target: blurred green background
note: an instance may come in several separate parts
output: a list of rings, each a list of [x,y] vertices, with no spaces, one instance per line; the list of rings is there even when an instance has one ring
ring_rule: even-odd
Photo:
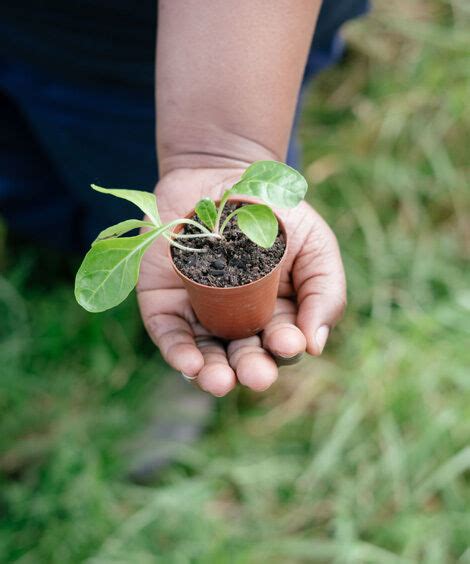
[[[323,356],[284,370],[272,391],[257,396],[241,389],[220,401],[208,434],[197,444],[181,452],[176,463],[150,488],[127,482],[125,447],[158,410],[154,387],[169,370],[143,334],[134,299],[105,315],[88,315],[73,302],[71,273],[76,263],[30,247],[12,248],[0,234],[0,562],[34,563],[304,563],[470,563],[470,283],[466,268],[470,252],[470,3],[466,0],[378,0],[370,17],[346,26],[349,53],[339,66],[321,75],[311,90],[303,116],[301,136],[311,201],[334,227],[341,244],[349,282],[349,308]]]

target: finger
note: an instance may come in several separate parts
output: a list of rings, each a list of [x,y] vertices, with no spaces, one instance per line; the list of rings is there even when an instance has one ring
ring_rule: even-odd
[[[152,340],[160,350],[165,360],[174,368],[191,377],[196,376],[204,364],[204,359],[196,344],[192,327],[196,320],[187,295],[184,289],[145,290],[141,289],[138,294],[138,298],[144,324]]]
[[[230,366],[235,370],[239,382],[255,391],[263,391],[270,387],[277,378],[278,374],[277,367],[273,359],[268,352],[263,349],[261,345],[261,339],[257,336],[249,338],[233,341],[228,346],[228,355]]]
[[[344,271],[337,241],[332,231],[323,220],[319,220],[321,226],[315,228],[296,260],[293,271],[293,279],[298,301],[299,310],[297,318],[297,325],[306,337],[308,353],[319,356],[323,350],[331,330],[340,319],[344,311],[346,303],[346,284]]]
[[[225,349],[222,343],[216,339],[207,335],[196,337],[196,341],[204,359],[204,365],[197,377],[197,384],[204,390],[215,396],[220,397],[224,396],[235,387],[236,383],[235,371],[229,365]]]
[[[274,356],[284,358],[291,358],[302,354],[306,349],[306,340],[304,335],[299,328],[295,326],[297,314],[297,307],[291,300],[285,299],[278,299],[275,312],[272,319],[265,328],[262,335],[263,347],[271,352]]]
[[[162,313],[153,315],[145,321],[146,328],[150,336],[159,349],[163,357],[172,367],[190,377],[196,376],[204,366],[204,359],[196,344],[194,335],[188,322],[176,315],[166,314]]]

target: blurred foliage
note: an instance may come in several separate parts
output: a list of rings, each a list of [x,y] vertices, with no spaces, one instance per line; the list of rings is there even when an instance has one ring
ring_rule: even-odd
[[[157,485],[145,488],[127,483],[122,445],[142,427],[155,406],[148,402],[157,379],[168,370],[143,334],[133,300],[99,317],[84,313],[73,301],[70,272],[76,266],[52,255],[0,245],[0,561],[30,563],[250,563],[470,563],[469,469],[470,465],[470,343],[468,263],[470,245],[469,184],[470,110],[470,8],[466,0],[377,1],[368,19],[346,26],[349,51],[342,65],[321,75],[308,97],[302,124],[305,172],[314,188],[310,199],[334,227],[341,244],[349,280],[349,310],[323,357],[285,370],[271,392],[256,397],[241,390],[220,402],[212,430],[201,443],[185,451]]]

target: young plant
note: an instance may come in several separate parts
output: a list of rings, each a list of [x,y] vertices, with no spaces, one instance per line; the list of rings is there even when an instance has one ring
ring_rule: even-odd
[[[295,207],[304,197],[308,186],[302,175],[287,165],[273,161],[258,161],[248,167],[238,182],[224,193],[218,207],[211,198],[203,198],[194,207],[200,222],[189,219],[176,219],[164,225],[160,219],[155,194],[133,190],[107,189],[92,184],[94,190],[130,201],[140,208],[149,219],[144,220],[130,219],[109,227],[100,233],[85,257],[76,275],[75,296],[79,304],[90,312],[100,312],[116,306],[126,298],[136,285],[141,261],[145,252],[158,236],[164,236],[172,245],[189,252],[204,252],[204,249],[196,249],[182,243],[196,237],[209,237],[222,239],[226,227],[231,218],[236,218],[240,230],[254,243],[264,248],[271,248],[278,234],[278,222],[269,205],[284,208]],[[223,210],[230,196],[246,195],[256,197],[267,204],[247,204],[233,211],[222,221]],[[191,225],[198,230],[198,234],[175,234],[172,229],[179,224]],[[136,236],[120,237],[137,228],[145,228],[145,231]]]

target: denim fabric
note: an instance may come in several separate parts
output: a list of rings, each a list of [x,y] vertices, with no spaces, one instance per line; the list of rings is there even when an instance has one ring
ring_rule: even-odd
[[[154,126],[155,122],[153,82],[154,70],[155,1],[141,0],[138,11],[130,1],[89,0],[78,1],[47,0],[43,2],[18,0],[0,8],[0,214],[13,229],[47,243],[69,249],[86,246],[104,226],[136,215],[135,207],[115,199],[102,197],[89,189],[89,183],[152,190],[158,176],[155,155]],[[342,43],[338,32],[343,22],[367,12],[367,0],[324,0],[305,72],[303,87],[321,70],[336,61],[342,53]],[[294,131],[287,161],[296,167],[298,154]]]

